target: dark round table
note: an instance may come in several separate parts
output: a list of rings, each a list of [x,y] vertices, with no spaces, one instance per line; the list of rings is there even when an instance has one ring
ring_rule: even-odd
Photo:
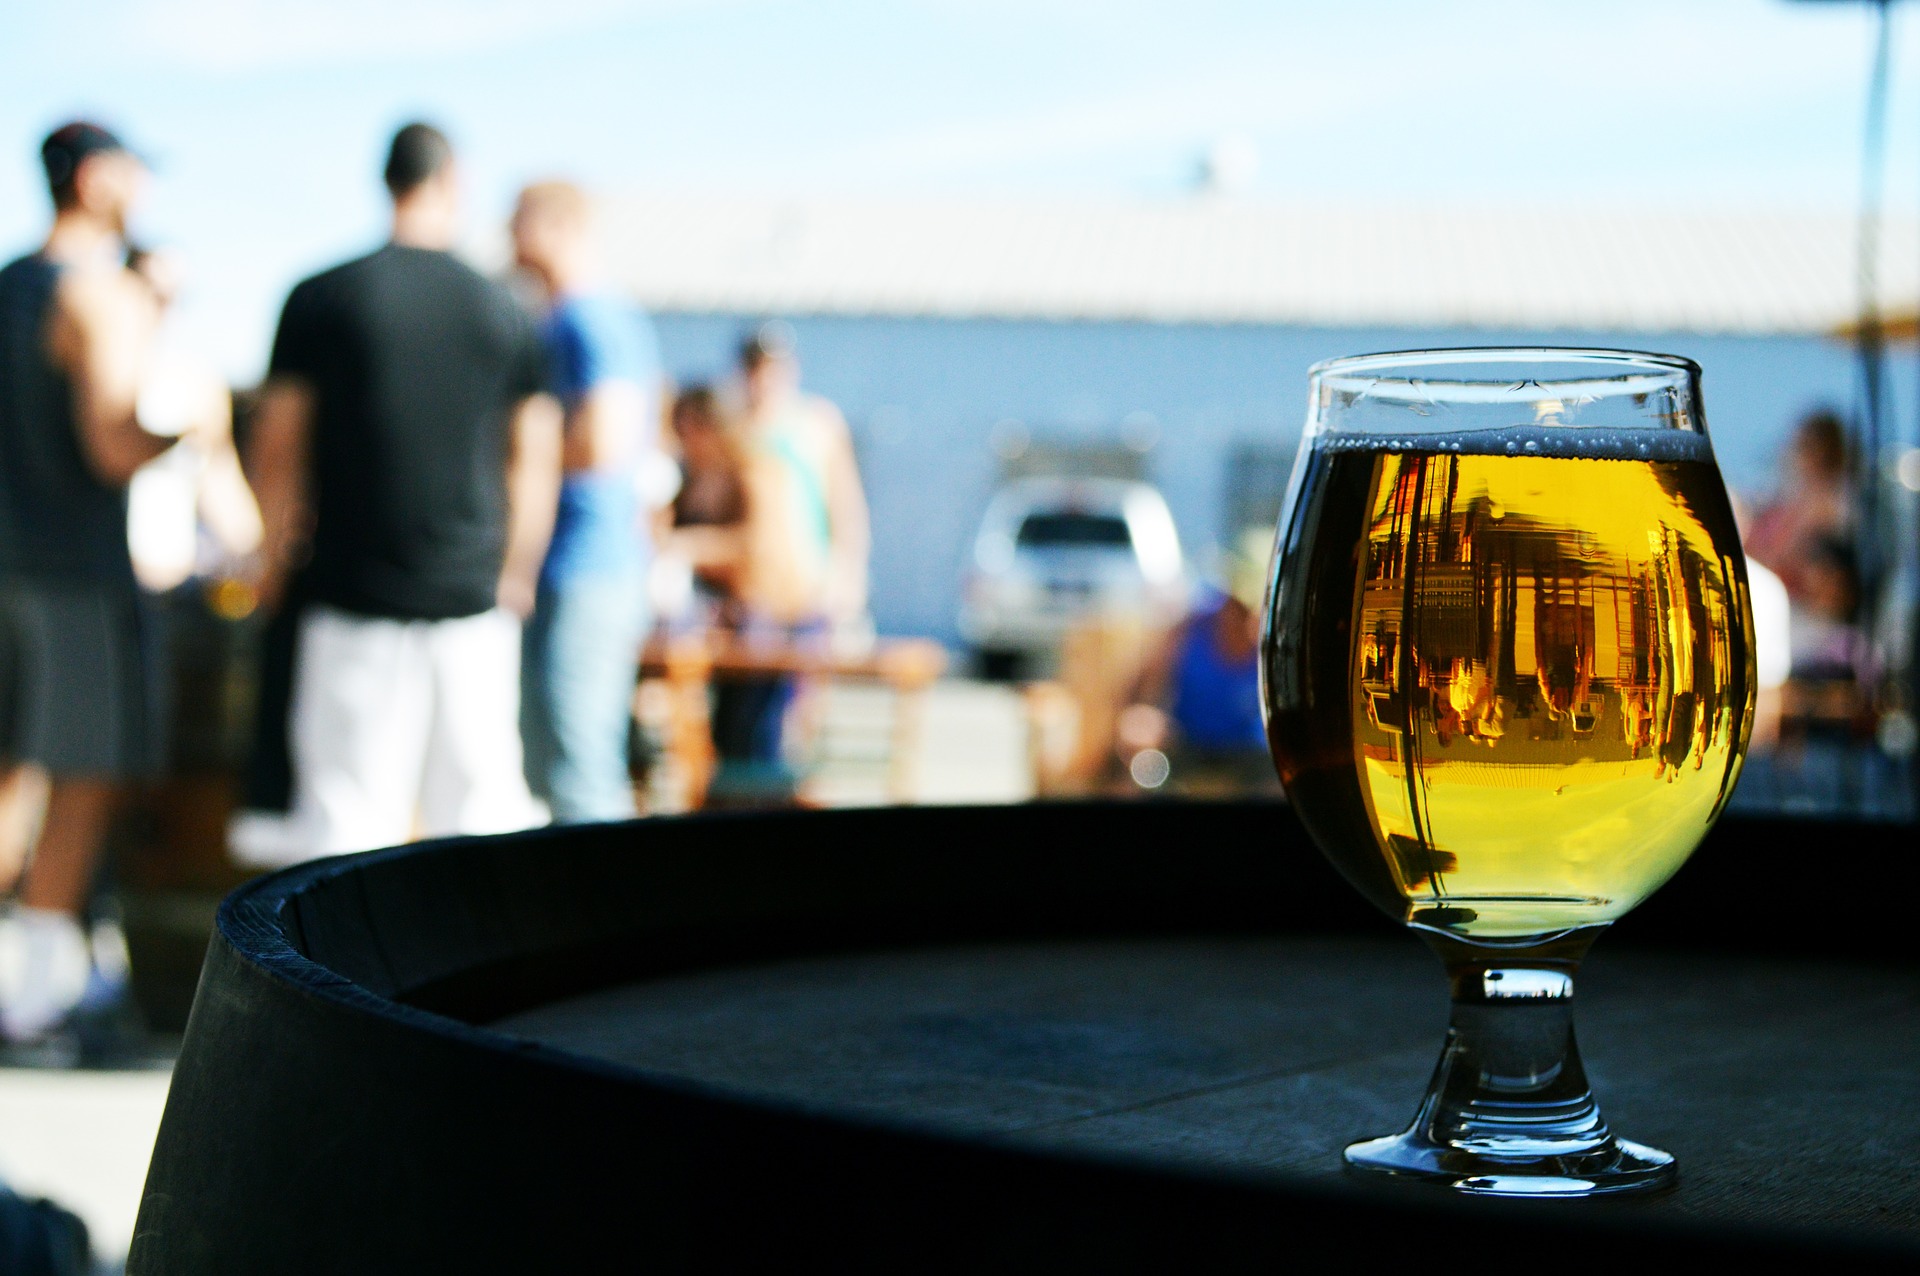
[[[1263,1269],[1298,1262],[1568,1264],[1762,1256],[1912,1267],[1920,1253],[1920,985],[1897,868],[1912,856],[1912,828],[1727,819],[1677,879],[1600,943],[1579,982],[1581,1047],[1615,1127],[1678,1155],[1680,1186],[1658,1199],[1565,1203],[1465,1200],[1343,1176],[1341,1145],[1405,1126],[1438,1052],[1447,1015],[1436,960],[1338,880],[1282,804],[1141,803],[838,812],[676,819],[431,844],[304,866],[245,887],[223,905],[153,1158],[129,1265],[133,1273],[728,1270],[821,1261],[894,1270]]]

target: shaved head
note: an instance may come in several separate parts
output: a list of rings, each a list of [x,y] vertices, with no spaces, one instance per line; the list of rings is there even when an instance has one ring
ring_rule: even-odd
[[[515,219],[527,218],[578,231],[585,229],[591,219],[592,205],[585,191],[577,184],[568,180],[556,179],[533,183],[524,188],[519,198]]]
[[[592,200],[578,184],[561,179],[533,183],[521,191],[511,223],[516,263],[540,279],[550,292],[562,291],[579,283],[588,271],[592,234]]]

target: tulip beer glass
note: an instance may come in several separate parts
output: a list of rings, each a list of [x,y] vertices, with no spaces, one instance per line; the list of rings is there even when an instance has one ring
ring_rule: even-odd
[[[1724,807],[1741,769],[1754,695],[1751,623],[1743,556],[1701,412],[1697,365],[1679,357],[1598,350],[1481,349],[1375,355],[1325,362],[1312,369],[1309,419],[1280,523],[1261,659],[1271,750],[1292,803],[1316,842],[1359,892],[1423,936],[1446,964],[1454,996],[1450,1031],[1435,1077],[1409,1130],[1347,1148],[1350,1166],[1498,1195],[1574,1196],[1661,1188],[1673,1179],[1672,1157],[1614,1136],[1589,1090],[1571,1030],[1572,975],[1596,936],[1675,873]]]

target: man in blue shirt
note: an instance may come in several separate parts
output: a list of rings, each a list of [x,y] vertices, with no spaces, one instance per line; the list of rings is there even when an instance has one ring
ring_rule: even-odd
[[[655,445],[662,389],[657,342],[650,322],[638,308],[600,288],[592,265],[588,198],[570,182],[544,182],[523,190],[512,223],[517,263],[541,285],[549,306],[544,326],[554,392],[566,409],[563,448],[564,479],[555,526],[523,646],[522,726],[529,784],[561,823],[629,818],[635,811],[627,765],[629,711],[647,619],[645,584],[651,546],[638,478],[644,457]]]

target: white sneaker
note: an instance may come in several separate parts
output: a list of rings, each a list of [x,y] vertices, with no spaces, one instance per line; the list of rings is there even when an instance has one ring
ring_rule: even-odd
[[[75,1009],[80,1015],[108,1009],[123,1001],[129,994],[131,961],[124,930],[118,921],[111,918],[101,918],[94,921],[88,932],[91,965],[85,993]]]
[[[244,869],[272,871],[292,866],[316,857],[312,849],[312,839],[303,825],[297,822],[291,813],[246,810],[235,813],[230,819],[227,828],[228,851],[232,863]]]
[[[91,963],[87,936],[77,919],[64,912],[17,906],[0,920],[0,1037],[16,1042],[31,1041],[46,1035],[78,1005],[86,990]]]

